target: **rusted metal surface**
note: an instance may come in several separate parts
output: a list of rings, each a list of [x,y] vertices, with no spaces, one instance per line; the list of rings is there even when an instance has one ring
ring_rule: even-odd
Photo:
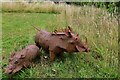
[[[54,61],[56,56],[56,55],[60,55],[61,57],[63,56],[63,52],[69,52],[67,53],[78,52],[88,52],[91,50],[88,48],[88,44],[87,39],[86,37],[86,41],[87,42],[83,43],[78,36],[78,34],[75,34],[72,29],[72,28],[68,26],[68,28],[66,28],[60,31],[49,32],[47,31],[38,29],[35,27],[38,31],[38,32],[35,37],[35,41],[36,45],[29,45],[23,49],[19,51],[12,53],[9,60],[9,64],[5,69],[5,73],[11,75],[9,74],[13,74],[19,71],[23,68],[26,67],[24,68],[31,66],[34,61],[37,57],[38,56],[40,55],[39,49],[42,48],[50,53],[50,61]]]
[[[72,53],[73,52],[88,52],[90,51],[88,47],[87,39],[86,37],[86,41],[87,42],[83,43],[78,36],[78,34],[75,34],[72,29],[73,28],[70,27],[66,28],[62,31],[55,31],[52,33],[47,31],[36,29],[39,31],[36,35],[35,37],[35,41],[36,45],[40,48],[42,48],[48,51],[49,51],[50,55],[50,60],[53,61],[54,61],[54,60],[56,56],[56,54],[62,54],[64,52]]]
[[[5,74],[10,74],[8,75],[13,74],[19,71],[23,68],[26,67],[24,68],[31,66],[34,61],[35,58],[40,55],[39,50],[39,48],[35,45],[28,45],[27,47],[17,52],[12,53],[9,60],[9,64],[5,69]]]

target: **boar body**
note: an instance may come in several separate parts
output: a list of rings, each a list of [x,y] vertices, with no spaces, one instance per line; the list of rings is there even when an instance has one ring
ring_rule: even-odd
[[[46,50],[49,51],[50,55],[50,58],[52,62],[55,58],[56,54],[59,54],[57,53],[62,54],[64,52],[72,53],[73,52],[80,52],[80,51],[84,52],[88,52],[89,50],[87,45],[87,41],[86,44],[83,44],[78,37],[79,36],[77,36],[72,32],[70,32],[72,31],[68,29],[66,32],[62,32],[52,33],[45,31],[41,30],[36,34],[35,38],[35,42],[37,46],[39,46],[40,49],[41,47]]]
[[[9,64],[5,69],[5,73],[8,74],[13,74],[17,72],[23,68],[24,67],[29,67],[32,63],[32,61],[33,63],[35,59],[38,55],[39,57],[39,48],[35,45],[30,45],[20,51],[12,53],[11,56],[9,60]]]
[[[39,32],[38,32],[35,38],[36,45],[43,48],[43,49],[48,50],[54,50],[54,48],[58,47],[59,44],[61,47],[61,43],[66,43],[60,39],[59,38],[60,36],[53,35],[50,33],[46,31],[41,31]],[[59,53],[58,49],[57,52],[58,53]],[[60,52],[62,51],[61,49]]]

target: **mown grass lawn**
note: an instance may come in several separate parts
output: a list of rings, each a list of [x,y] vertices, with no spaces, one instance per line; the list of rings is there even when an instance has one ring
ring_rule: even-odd
[[[94,45],[92,42],[89,42],[89,46],[92,50],[91,52],[87,53],[83,53],[83,52],[74,54],[76,53],[71,54],[65,53],[64,57],[64,61],[59,60],[61,59],[57,59],[53,62],[55,63],[49,63],[49,60],[43,60],[42,57],[45,55],[49,56],[42,50],[41,49],[41,59],[38,60],[38,62],[34,67],[28,68],[12,76],[14,77],[17,78],[15,77],[26,78],[24,77],[31,78],[42,78],[51,77],[70,78],[82,78],[101,77],[116,77],[118,76],[117,71],[117,64],[114,64],[114,61],[116,61],[117,47],[116,42],[114,46],[109,46],[106,42],[106,44],[101,40],[106,40],[104,39],[98,40],[98,43],[97,41],[98,35],[96,35],[96,38],[92,39],[92,38],[88,36],[88,40],[90,39],[95,41],[96,40],[96,46],[92,46]],[[38,13],[37,13],[3,13],[2,16],[2,68],[3,68],[8,64],[8,60],[10,55],[12,51],[16,51],[19,50],[29,44],[34,44],[34,37],[37,31],[31,26],[33,25],[37,26],[41,29],[44,29],[52,32],[54,29],[58,28],[62,27],[61,28],[65,27],[65,20],[63,20],[59,22],[58,16],[59,14]],[[110,59],[106,59],[108,54],[111,54],[109,55],[113,56],[113,62],[111,61],[106,61]],[[80,29],[84,30],[87,29],[87,31],[91,30],[91,28],[95,29],[92,27],[90,28],[85,26]],[[3,72],[3,77],[5,78],[10,76],[6,76]],[[78,28],[74,27],[76,31],[76,29]],[[102,45],[98,44],[101,43]],[[107,39],[109,37],[108,35]],[[111,50],[112,48],[113,50],[113,51]],[[104,32],[104,27],[103,30]],[[108,48],[109,50],[106,49]]]

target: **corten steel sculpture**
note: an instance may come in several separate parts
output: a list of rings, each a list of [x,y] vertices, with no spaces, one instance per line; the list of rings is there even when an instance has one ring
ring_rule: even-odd
[[[19,71],[24,67],[26,68],[32,65],[32,64],[36,58],[40,55],[39,50],[39,48],[35,45],[28,45],[27,47],[17,52],[12,53],[9,60],[9,64],[5,69],[5,73],[8,74],[13,74]]]
[[[78,52],[88,52],[90,51],[88,47],[87,39],[86,37],[86,41],[87,42],[83,43],[78,36],[78,34],[75,34],[72,29],[72,28],[68,26],[68,28],[67,28],[63,31],[56,31],[52,33],[44,30],[39,30],[39,29],[35,27],[39,32],[37,33],[35,37],[35,41],[36,45],[40,48],[42,48],[47,51],[49,51],[50,55],[50,60],[53,61],[54,61],[55,58],[57,54],[61,55],[62,57],[64,51],[65,52],[69,52],[67,53]]]

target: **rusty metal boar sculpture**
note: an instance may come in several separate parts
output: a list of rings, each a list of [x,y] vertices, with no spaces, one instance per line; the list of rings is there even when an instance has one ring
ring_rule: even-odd
[[[12,53],[10,59],[9,60],[9,64],[5,69],[5,73],[8,74],[13,74],[19,71],[24,67],[25,67],[25,68],[30,66],[36,57],[39,56],[39,48],[35,45],[30,45],[20,51]]]
[[[35,39],[35,41],[36,45],[40,48],[42,48],[48,51],[49,51],[50,55],[50,60],[53,61],[54,61],[55,58],[57,54],[61,54],[61,56],[63,52],[69,52],[67,53],[78,52],[88,52],[90,51],[88,47],[87,39],[86,37],[86,41],[87,42],[83,43],[78,36],[78,33],[77,35],[73,33],[72,28],[70,27],[67,28],[63,31],[57,32],[57,31],[53,33],[42,30],[40,30],[35,27],[38,31],[39,30],[40,31],[36,34]]]

